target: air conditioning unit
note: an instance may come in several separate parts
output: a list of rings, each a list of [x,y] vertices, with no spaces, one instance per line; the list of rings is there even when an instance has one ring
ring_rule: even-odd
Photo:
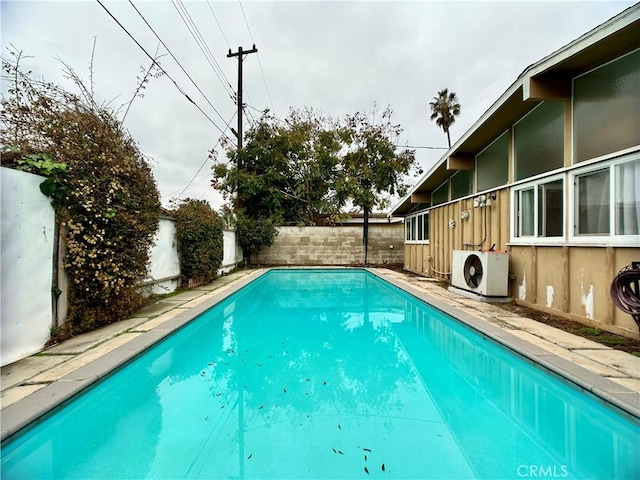
[[[452,262],[452,286],[461,289],[469,291],[487,297],[506,297],[508,294],[509,252],[487,251],[472,251],[454,250]]]

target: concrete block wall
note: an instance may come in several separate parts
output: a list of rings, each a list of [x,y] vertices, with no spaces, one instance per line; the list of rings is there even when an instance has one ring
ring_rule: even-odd
[[[252,255],[251,264],[274,265],[356,265],[364,264],[363,225],[346,225],[332,227],[320,226],[298,227],[281,227],[273,245],[260,251],[258,256]],[[369,241],[368,264],[402,264],[404,260],[403,250],[404,238],[404,226],[400,223],[392,224],[373,224],[369,226]]]

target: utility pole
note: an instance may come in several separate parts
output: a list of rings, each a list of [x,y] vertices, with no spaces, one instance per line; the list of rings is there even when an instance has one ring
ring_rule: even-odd
[[[238,151],[243,147],[243,140],[242,133],[243,135],[242,124],[242,111],[243,103],[242,98],[243,72],[242,67],[244,56],[249,54],[258,52],[254,43],[253,49],[244,51],[241,46],[238,47],[238,51],[233,54],[230,48],[227,57],[238,57],[238,80],[237,103],[237,129],[236,134],[238,142]],[[239,164],[237,168],[241,168]]]

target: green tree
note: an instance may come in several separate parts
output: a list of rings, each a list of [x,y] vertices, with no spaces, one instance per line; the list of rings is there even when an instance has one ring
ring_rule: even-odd
[[[252,252],[258,256],[260,250],[264,247],[272,245],[278,232],[273,220],[274,219],[262,217],[250,217],[241,212],[236,219],[236,232],[238,244],[247,254],[247,262],[250,263]]]
[[[207,283],[216,277],[223,260],[223,220],[209,205],[205,200],[186,199],[171,213],[176,219],[176,233],[181,272],[183,284],[188,284],[190,280],[195,280],[201,284]]]
[[[276,223],[313,224],[319,213],[331,212],[336,202],[331,196],[341,146],[338,127],[335,123],[309,109],[299,111],[293,109],[285,121],[280,121],[266,113],[247,133],[245,146],[242,150],[230,149],[227,154],[228,162],[215,162],[213,169],[213,184],[230,199],[237,211],[240,206],[247,216],[254,218],[270,218]]]
[[[399,126],[391,123],[392,110],[388,107],[382,114],[381,121],[376,123],[371,122],[366,114],[359,113],[347,116],[345,125],[342,130],[343,138],[347,151],[342,157],[336,183],[336,194],[341,206],[350,201],[364,212],[363,242],[365,246],[364,264],[368,263],[368,216],[376,208],[382,209],[388,207],[389,195],[404,194],[407,186],[403,183],[415,160],[415,151],[407,149],[398,152],[396,146],[398,137],[402,130]]]
[[[449,92],[447,88],[443,88],[438,93],[429,104],[431,111],[430,119],[435,121],[438,126],[443,129],[447,136],[449,149],[451,147],[451,143],[449,130],[451,125],[455,124],[455,118],[460,114],[461,108],[457,95],[453,92]]]

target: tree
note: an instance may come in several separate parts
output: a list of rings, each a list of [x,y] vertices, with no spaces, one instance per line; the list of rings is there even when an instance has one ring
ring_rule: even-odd
[[[431,110],[431,114],[430,119],[435,121],[438,126],[447,134],[448,144],[449,148],[451,147],[451,143],[449,130],[451,125],[455,124],[455,118],[460,114],[461,108],[457,95],[453,92],[449,92],[447,88],[439,91],[437,96],[433,98],[433,101],[429,103]]]
[[[382,114],[381,123],[372,123],[366,115],[359,113],[347,116],[342,135],[348,149],[341,161],[336,182],[336,192],[341,206],[348,201],[361,208],[364,214],[363,241],[365,248],[364,264],[368,263],[368,217],[374,208],[385,208],[388,204],[388,194],[403,193],[407,189],[402,181],[413,165],[415,158],[415,150],[404,149],[398,153],[396,148],[397,138],[402,131],[399,125],[391,124],[392,111],[388,106]]]
[[[245,215],[254,218],[271,218],[275,223],[314,224],[319,213],[331,213],[335,203],[331,196],[335,179],[335,168],[339,160],[338,153],[341,147],[338,129],[336,123],[309,109],[299,111],[292,109],[287,119],[281,121],[266,113],[247,131],[246,144],[240,151],[232,148],[227,152],[228,162],[215,162],[213,169],[213,186],[223,192],[238,211],[238,197]]]
[[[247,254],[247,260],[250,264],[251,253],[255,253],[257,258],[258,253],[263,247],[272,245],[278,232],[272,219],[263,217],[250,217],[241,212],[236,219],[236,231],[238,244]]]

